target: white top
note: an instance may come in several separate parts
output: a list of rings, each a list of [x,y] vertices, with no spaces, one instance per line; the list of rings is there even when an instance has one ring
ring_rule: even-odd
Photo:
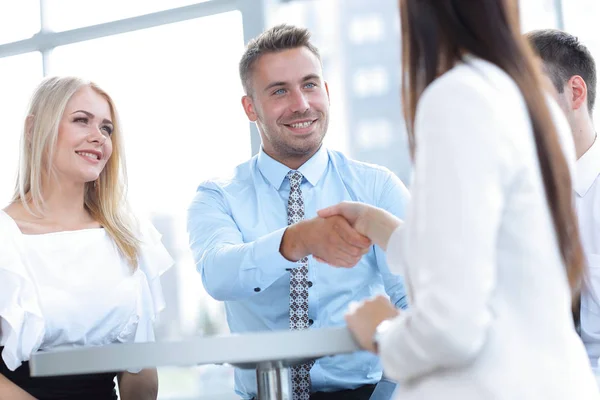
[[[600,144],[597,139],[590,148],[577,162],[577,172],[574,184],[581,239],[588,262],[588,273],[585,277],[581,298],[581,336],[587,350],[590,362],[594,368],[598,368],[598,359],[600,355],[600,182]]]
[[[514,81],[493,64],[471,57],[470,63],[457,66],[428,86],[418,105],[416,123],[417,149],[411,208],[405,225],[391,235],[388,253],[389,261],[405,278],[411,306],[394,320],[380,344],[382,362],[387,375],[402,382],[397,393],[398,399],[531,400],[600,399],[599,393],[582,344],[573,327],[570,306],[570,293],[543,187],[532,129],[524,100]],[[568,124],[557,105],[552,100],[551,107],[570,165],[574,164],[575,154]]]
[[[29,359],[33,352],[61,347],[95,346],[121,342],[154,341],[153,322],[156,316],[165,306],[159,277],[174,263],[162,244],[160,235],[150,223],[141,228],[141,254],[138,267],[134,272],[119,254],[116,246],[105,230],[101,228],[33,235],[22,234],[14,220],[0,209],[0,345],[5,346],[1,355],[8,368],[13,370]]]

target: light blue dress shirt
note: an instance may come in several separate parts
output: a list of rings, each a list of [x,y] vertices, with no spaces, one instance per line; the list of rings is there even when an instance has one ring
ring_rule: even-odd
[[[238,166],[230,178],[204,182],[199,187],[188,213],[188,230],[193,256],[207,292],[214,298],[225,302],[228,323],[231,333],[280,330],[289,330],[289,295],[290,275],[287,269],[296,267],[297,263],[286,260],[279,252],[281,240],[287,225],[287,207],[290,185],[286,176],[290,169],[270,157],[261,150],[257,156]],[[301,186],[305,205],[305,218],[314,218],[318,210],[346,200],[358,201],[381,207],[402,218],[409,196],[407,189],[397,177],[385,168],[351,160],[340,153],[322,148],[298,170],[305,176]],[[313,329],[345,325],[344,316],[351,301],[358,301],[386,292],[395,306],[405,308],[407,299],[402,277],[390,273],[385,254],[379,247],[374,246],[353,269],[336,268],[319,263],[309,256],[309,315]],[[317,360],[311,371],[312,391],[333,391],[356,388],[365,384],[378,383],[383,372],[377,357],[367,352],[327,357]],[[256,395],[255,371],[235,369],[236,392],[247,400]]]

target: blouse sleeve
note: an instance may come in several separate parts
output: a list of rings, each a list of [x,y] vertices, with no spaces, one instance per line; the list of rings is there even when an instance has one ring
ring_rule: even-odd
[[[45,324],[39,304],[36,287],[28,270],[22,256],[14,221],[8,220],[8,216],[0,211],[0,346],[4,346],[2,353],[2,359],[9,370],[13,371],[20,366],[23,361],[29,360],[31,354],[39,349],[44,335]]]
[[[154,323],[158,315],[165,307],[165,303],[160,278],[174,263],[174,261],[166,249],[161,240],[161,235],[152,224],[148,222],[143,222],[140,227],[141,237],[140,255],[138,261],[140,285],[141,288],[138,301],[138,315],[139,319],[134,341],[139,342],[154,341]]]
[[[401,382],[417,379],[442,368],[454,368],[468,363],[483,347],[492,319],[489,303],[496,281],[495,248],[504,199],[503,193],[507,147],[497,126],[502,126],[492,104],[475,84],[465,80],[448,79],[434,83],[422,96],[416,121],[417,147],[411,209],[406,225],[400,228],[392,235],[388,249],[389,262],[393,270],[401,273],[403,266],[399,249],[405,248],[407,289],[411,295],[411,307],[395,319],[380,342],[381,358],[386,375]]]

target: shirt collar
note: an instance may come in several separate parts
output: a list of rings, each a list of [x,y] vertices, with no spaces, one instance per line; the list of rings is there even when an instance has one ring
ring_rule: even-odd
[[[590,148],[577,160],[576,167],[575,189],[578,195],[582,197],[586,194],[600,173],[600,144],[597,138],[596,139]]]
[[[279,190],[288,173],[291,169],[267,155],[261,147],[258,156],[257,164],[259,169],[263,175],[273,186]],[[307,161],[298,169],[306,179],[312,186],[316,185],[324,173],[328,164],[329,158],[327,151],[322,145],[319,150]]]

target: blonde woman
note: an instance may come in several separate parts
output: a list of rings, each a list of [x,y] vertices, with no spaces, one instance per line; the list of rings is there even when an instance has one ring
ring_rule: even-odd
[[[124,194],[126,179],[121,130],[116,109],[110,96],[94,84],[74,77],[52,77],[44,80],[33,94],[21,142],[21,158],[16,189],[11,203],[0,214],[0,399],[116,399],[114,374],[99,374],[60,378],[30,378],[27,362],[32,353],[62,346],[95,346],[113,343],[154,341],[153,324],[156,314],[164,307],[159,276],[172,265],[172,260],[162,244],[158,232],[149,224],[137,224],[127,211]],[[118,373],[120,397],[124,400],[156,398],[158,387],[156,369]]]

